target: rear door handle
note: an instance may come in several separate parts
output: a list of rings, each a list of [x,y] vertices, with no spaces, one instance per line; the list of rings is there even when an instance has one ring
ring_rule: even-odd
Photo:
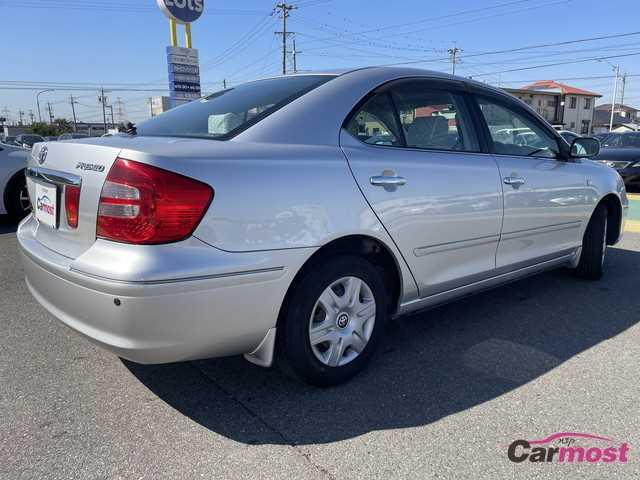
[[[514,186],[515,187],[525,184],[525,179],[521,177],[511,176],[509,177],[505,177],[503,180],[505,184]]]
[[[399,176],[388,176],[382,175],[384,176],[374,176],[370,177],[370,183],[375,186],[401,186],[406,184],[406,178]]]

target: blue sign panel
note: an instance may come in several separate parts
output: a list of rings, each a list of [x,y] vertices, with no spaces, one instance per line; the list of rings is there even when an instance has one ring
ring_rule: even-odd
[[[199,70],[198,51],[195,49],[171,46],[167,48],[167,57],[169,77],[169,88],[170,92],[171,106],[174,107],[198,98],[201,96],[201,90]]]
[[[169,74],[180,74],[199,75],[199,66],[181,64],[177,63],[169,63]]]
[[[168,18],[172,19],[181,24],[191,23],[197,20],[202,14],[204,10],[204,0],[157,0],[157,4],[161,10]]]

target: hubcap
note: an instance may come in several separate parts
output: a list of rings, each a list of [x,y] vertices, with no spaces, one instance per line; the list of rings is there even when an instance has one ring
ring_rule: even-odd
[[[345,365],[353,360],[362,353],[369,341],[375,324],[376,310],[375,298],[369,286],[363,281],[356,277],[348,276],[335,281],[324,290],[316,302],[309,321],[309,337],[312,350],[314,354],[323,364],[333,367]]]
[[[23,212],[27,212],[31,210],[31,206],[28,191],[26,187],[26,186],[22,188],[21,187],[19,194],[19,204]]]

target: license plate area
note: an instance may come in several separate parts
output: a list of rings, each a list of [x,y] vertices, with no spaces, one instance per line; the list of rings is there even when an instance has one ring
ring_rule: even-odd
[[[36,181],[35,184],[35,196],[33,206],[36,218],[41,224],[44,224],[54,229],[58,229],[59,213],[59,203],[58,186],[51,184],[43,183]]]

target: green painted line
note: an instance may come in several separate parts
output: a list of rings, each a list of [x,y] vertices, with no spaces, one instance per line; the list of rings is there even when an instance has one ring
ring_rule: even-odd
[[[640,197],[635,195],[633,196],[629,196],[629,205],[628,218],[629,220],[640,221]]]

